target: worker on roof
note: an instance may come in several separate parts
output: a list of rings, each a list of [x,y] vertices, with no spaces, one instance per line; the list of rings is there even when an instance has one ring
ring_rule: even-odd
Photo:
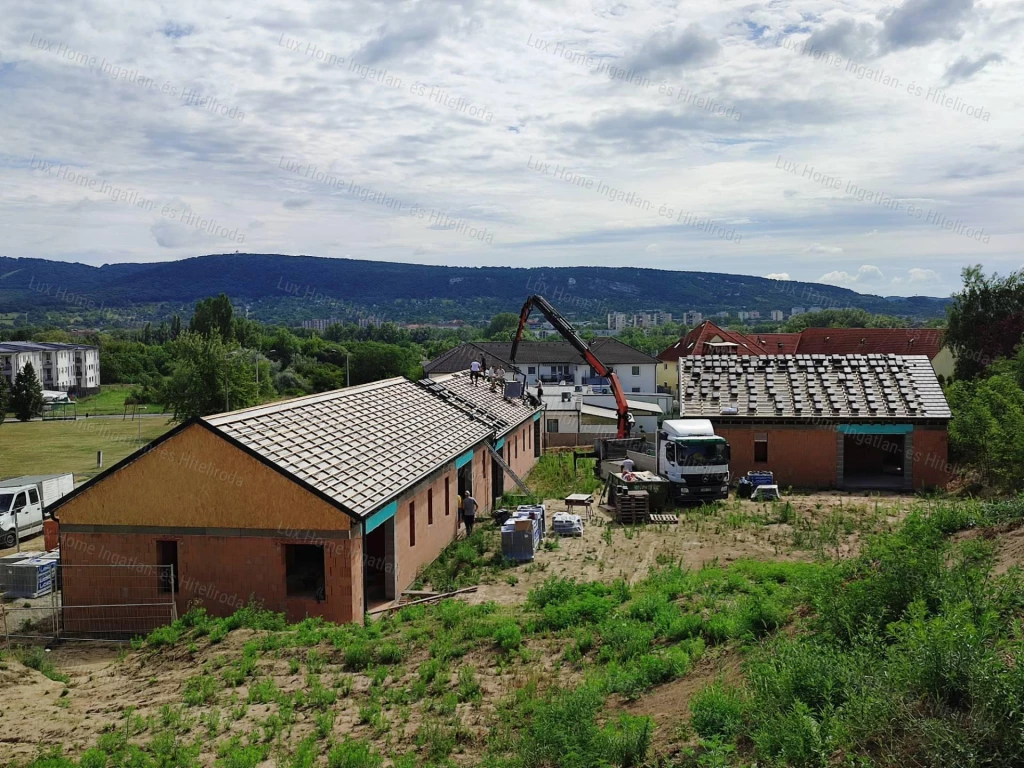
[[[481,375],[481,363],[478,361],[472,361],[470,369],[470,379],[474,386],[479,386],[479,379]]]

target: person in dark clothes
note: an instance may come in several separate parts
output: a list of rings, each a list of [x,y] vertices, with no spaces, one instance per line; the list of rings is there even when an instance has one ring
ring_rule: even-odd
[[[471,535],[477,513],[478,503],[472,495],[467,494],[463,501],[463,518],[466,528],[467,536]]]

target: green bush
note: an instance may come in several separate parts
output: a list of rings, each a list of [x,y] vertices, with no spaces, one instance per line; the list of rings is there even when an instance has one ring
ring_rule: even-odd
[[[522,633],[517,623],[509,621],[498,625],[495,629],[493,636],[494,640],[507,654],[519,649],[522,644]]]
[[[745,704],[741,691],[718,682],[705,688],[694,696],[690,701],[691,724],[696,732],[703,738],[711,738],[716,736],[733,737],[744,722]]]
[[[217,681],[211,676],[207,674],[202,674],[188,679],[185,684],[183,694],[183,698],[186,705],[191,706],[198,706],[211,703],[216,699]]]
[[[374,750],[372,746],[364,742],[346,737],[343,741],[335,745],[329,750],[327,764],[329,768],[380,768],[383,764],[383,758]]]

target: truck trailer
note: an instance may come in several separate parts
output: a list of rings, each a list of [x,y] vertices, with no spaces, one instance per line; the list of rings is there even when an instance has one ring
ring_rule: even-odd
[[[44,512],[46,508],[75,489],[73,475],[69,473],[62,474],[22,476],[0,481],[0,547],[5,549],[14,547],[19,539],[24,539],[42,532],[43,520],[50,516]],[[15,519],[17,523],[17,532],[15,528]]]
[[[668,480],[673,498],[678,501],[710,501],[728,498],[730,480],[729,463],[731,454],[728,442],[722,437],[715,434],[710,419],[677,419],[663,421],[653,443],[643,439],[617,440],[601,440],[596,447],[598,456],[596,472],[600,478],[607,478],[610,473],[620,472],[625,459],[631,459],[635,469],[654,472]]]

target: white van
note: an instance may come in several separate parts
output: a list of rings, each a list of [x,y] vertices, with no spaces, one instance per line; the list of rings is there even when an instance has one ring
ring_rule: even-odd
[[[73,475],[68,474],[60,475],[26,476],[0,481],[0,549],[14,548],[19,538],[23,540],[43,531],[44,508],[74,489]],[[15,534],[15,518],[18,526],[17,538]]]

